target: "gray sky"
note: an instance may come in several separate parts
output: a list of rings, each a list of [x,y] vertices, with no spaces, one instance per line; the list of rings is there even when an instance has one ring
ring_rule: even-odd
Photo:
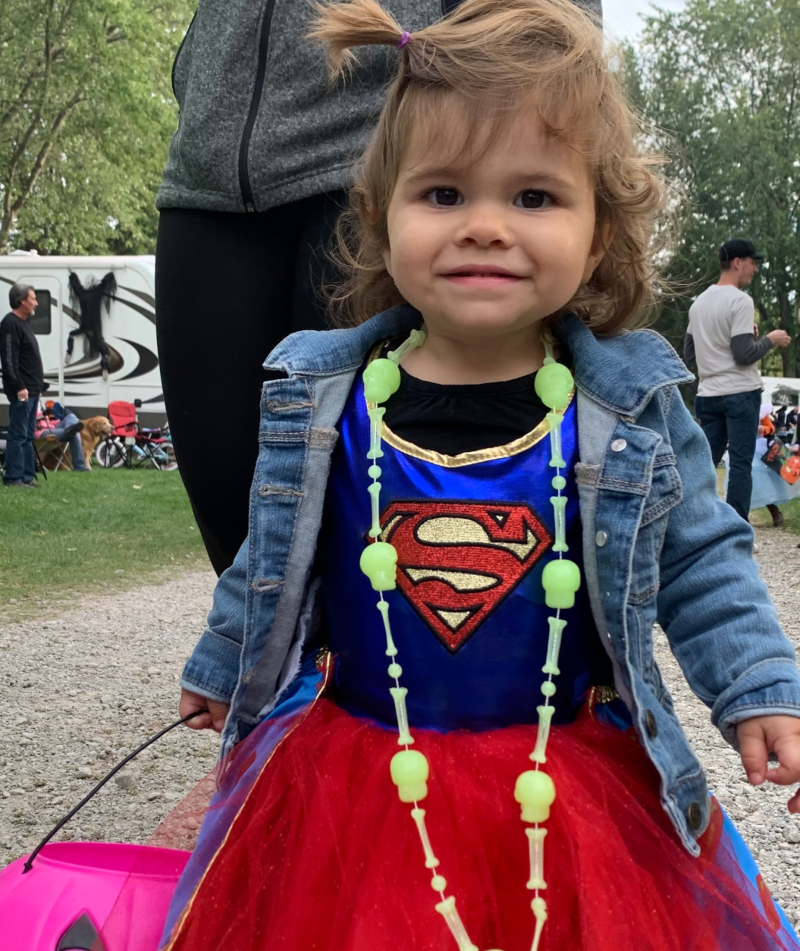
[[[604,23],[607,32],[617,39],[634,39],[641,27],[641,22],[640,14],[649,12],[651,5],[649,0],[603,0]],[[676,11],[683,9],[686,0],[657,0],[655,5],[665,10]]]

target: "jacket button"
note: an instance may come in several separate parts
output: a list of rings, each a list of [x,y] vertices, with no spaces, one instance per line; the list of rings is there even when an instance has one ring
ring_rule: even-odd
[[[596,537],[596,543],[597,547],[603,547],[607,544],[608,536],[606,532],[601,530],[597,532]]]
[[[624,439],[617,439],[612,442],[610,447],[613,452],[620,452],[624,450],[627,446],[627,441]]]
[[[689,826],[694,831],[698,831],[702,823],[702,811],[700,805],[696,802],[692,802],[688,808],[686,813]]]
[[[646,730],[651,739],[655,739],[658,735],[658,727],[655,716],[651,710],[647,710],[645,714],[645,724]]]

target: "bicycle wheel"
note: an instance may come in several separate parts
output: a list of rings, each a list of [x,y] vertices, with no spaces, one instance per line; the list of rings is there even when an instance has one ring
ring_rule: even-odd
[[[174,471],[179,467],[176,459],[172,442],[170,442],[161,446],[161,450],[166,458],[159,458],[159,466],[162,471]]]
[[[123,444],[117,439],[108,438],[98,443],[95,452],[96,460],[101,467],[108,468],[114,468],[122,466],[125,460],[125,453]]]

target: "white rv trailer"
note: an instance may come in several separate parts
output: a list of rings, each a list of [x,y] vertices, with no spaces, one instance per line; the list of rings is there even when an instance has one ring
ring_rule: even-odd
[[[46,397],[62,403],[84,418],[97,414],[106,414],[109,401],[141,399],[140,419],[143,424],[163,424],[165,412],[156,343],[155,316],[155,256],[40,256],[34,253],[16,251],[0,257],[0,318],[9,311],[7,294],[13,283],[22,282],[35,288],[39,306],[30,320],[40,347],[46,381],[51,385]],[[110,271],[114,272],[117,287],[108,312],[102,311],[103,336],[109,349],[108,379],[104,379],[99,354],[90,354],[83,334],[77,335],[71,360],[67,358],[68,334],[79,326],[79,313],[74,310],[70,295],[69,274],[74,271],[84,286],[94,281],[98,282]],[[0,391],[0,417],[7,423],[8,401]]]

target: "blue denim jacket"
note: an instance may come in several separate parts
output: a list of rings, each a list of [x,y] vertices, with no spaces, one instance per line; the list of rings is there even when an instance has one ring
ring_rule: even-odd
[[[597,628],[614,665],[615,684],[629,711],[643,746],[661,777],[661,801],[686,847],[697,855],[696,839],[707,826],[709,809],[705,776],[683,732],[653,654],[653,624],[660,623],[688,681],[727,740],[734,744],[736,723],[758,714],[800,715],[800,678],[793,648],[783,633],[752,556],[753,530],[717,496],[715,472],[704,435],[688,414],[676,386],[692,379],[670,346],[654,331],[631,332],[612,338],[596,338],[576,316],[561,320],[557,331],[572,355],[576,377],[580,460],[576,467],[582,518],[585,579]],[[355,329],[297,333],[279,344],[264,366],[287,375],[264,384],[261,403],[260,450],[251,493],[249,535],[234,563],[219,579],[207,628],[183,671],[183,687],[232,705],[221,742],[225,753],[270,711],[298,674],[304,649],[320,624],[314,561],[337,425],[357,370],[375,343],[419,325],[420,314],[404,305],[378,315]]]

